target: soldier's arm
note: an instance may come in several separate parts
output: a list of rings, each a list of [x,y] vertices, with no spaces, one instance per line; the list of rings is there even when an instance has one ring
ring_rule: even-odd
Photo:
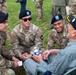
[[[35,46],[38,46],[39,50],[41,50],[42,53],[43,47],[43,43],[42,45],[43,41],[43,35],[41,30],[39,28],[36,34],[35,41]]]
[[[9,52],[10,51],[5,49],[7,48],[3,47],[1,49],[1,55],[7,59],[5,61],[4,59],[6,67],[9,68],[14,68],[18,67],[18,61],[19,61],[16,57],[12,56]],[[2,64],[2,66],[3,66],[3,65]]]
[[[35,44],[32,48],[33,51],[34,49],[34,47],[37,46],[41,53],[43,48],[44,49],[42,44],[43,40],[43,36],[42,31],[38,28],[37,32],[36,30],[35,39]],[[32,50],[31,53],[33,53]]]
[[[2,67],[13,68],[14,66],[14,62],[6,59],[4,59],[0,57],[1,60],[0,61],[1,64],[0,65]]]
[[[5,59],[4,56],[2,55],[3,57],[0,57],[2,59],[0,61],[1,63],[0,65],[2,67],[6,66],[7,68],[15,68],[18,67],[18,61],[11,61],[11,60],[9,60],[7,58]],[[9,56],[9,58],[11,57],[8,55],[7,56]],[[5,51],[6,52],[6,51]],[[7,54],[7,53],[6,54]]]
[[[54,41],[52,35],[53,37],[53,32],[51,30],[48,36],[48,49],[53,49],[54,47]]]
[[[15,32],[11,32],[10,35],[10,39],[12,47],[11,51],[13,51],[15,55],[15,56],[19,58],[19,54],[22,54],[22,48],[19,44],[19,40]]]
[[[1,46],[0,48],[1,52],[1,55],[7,59],[14,61],[18,61],[17,62],[19,61],[15,56],[10,54],[10,50],[7,50],[5,46]]]
[[[10,60],[12,60],[13,55],[12,55],[8,52],[10,51],[6,49],[5,46],[1,46],[0,48],[1,52],[1,55]]]
[[[14,66],[14,62],[7,59],[11,59],[13,57],[9,56],[9,51],[7,50],[6,49],[4,46],[0,46],[0,64],[1,62],[0,66],[4,67],[5,66],[9,68],[10,66],[10,68]],[[5,60],[5,58],[6,58],[6,59]]]

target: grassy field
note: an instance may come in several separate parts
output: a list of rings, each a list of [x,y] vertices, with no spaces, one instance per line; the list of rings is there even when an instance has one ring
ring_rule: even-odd
[[[50,30],[50,24],[51,10],[51,0],[44,0],[43,5],[43,12],[44,12],[42,21],[36,21],[37,15],[36,6],[35,2],[32,2],[32,0],[27,0],[27,7],[26,8],[32,12],[32,23],[35,24],[40,27],[43,32],[44,38],[43,44],[46,49],[47,45],[47,42],[48,34]],[[7,0],[7,6],[9,15],[8,24],[9,22],[8,31],[6,32],[10,33],[15,26],[20,23],[18,17],[20,10],[20,4],[15,2],[15,0]],[[26,74],[22,72],[25,72],[21,70],[23,70],[22,66],[17,72],[17,75],[24,75]],[[7,41],[7,48],[11,48],[10,47],[8,44],[10,42]]]

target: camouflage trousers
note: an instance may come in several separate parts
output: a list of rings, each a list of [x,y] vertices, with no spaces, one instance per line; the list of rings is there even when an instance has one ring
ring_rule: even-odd
[[[72,10],[71,8],[70,13],[71,14],[76,18],[76,10]]]
[[[3,13],[7,13],[7,6],[6,2],[2,2],[1,4],[0,2],[0,11],[5,12]]]
[[[3,69],[0,73],[0,75],[15,75],[15,72],[11,69]]]
[[[38,14],[38,18],[42,18],[43,14],[43,8],[42,10],[43,1],[44,0],[40,1],[36,1],[36,7]]]
[[[53,5],[52,8],[52,16],[54,16],[54,15],[59,13],[63,16],[67,15],[66,14],[66,7],[64,6],[57,6]]]

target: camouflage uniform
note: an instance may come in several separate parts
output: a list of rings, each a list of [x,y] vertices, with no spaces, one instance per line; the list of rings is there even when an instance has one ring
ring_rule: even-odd
[[[70,10],[70,14],[74,15],[76,18],[76,0],[69,0],[69,6],[71,9]]]
[[[26,32],[24,31],[21,24],[20,24],[16,26],[10,34],[11,42],[11,43],[13,47],[13,49],[12,49],[16,56],[16,57],[20,57],[18,55],[26,52],[28,53],[32,53],[35,51],[33,51],[35,46],[37,46],[39,49],[40,50],[42,51],[42,42],[43,38],[42,31],[36,26],[32,24],[30,26],[28,31]]]
[[[7,13],[7,11],[6,0],[0,0],[0,11],[5,12],[3,13]]]
[[[11,59],[12,57],[13,56],[9,55],[9,50],[8,52],[5,48],[5,44],[7,37],[6,38],[6,33],[4,32],[0,32],[0,75],[15,75],[15,72],[11,69],[10,68],[14,66],[14,62],[6,59]]]
[[[64,25],[64,31],[62,33],[58,33],[55,29],[52,29],[49,35],[48,40],[48,49],[52,48],[56,48],[56,47],[60,49],[64,48],[67,44],[69,40],[68,40],[67,36],[68,30],[67,32],[67,27],[68,26]]]
[[[36,8],[38,12],[38,19],[41,19],[43,15],[43,11],[42,7],[43,3],[43,0],[36,0]]]
[[[60,14],[61,13],[64,17],[66,14],[66,5],[68,5],[68,1],[70,0],[52,0],[52,16],[53,16],[58,13],[58,10]]]

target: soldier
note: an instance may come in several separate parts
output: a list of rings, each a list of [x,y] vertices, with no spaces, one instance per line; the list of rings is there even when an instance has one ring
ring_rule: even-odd
[[[7,13],[7,11],[6,0],[0,0],[0,11],[5,12],[3,13]]]
[[[43,9],[42,8],[43,4],[43,0],[36,0],[36,7],[38,14],[37,20],[41,20],[43,16]]]
[[[70,0],[52,0],[52,16],[53,16],[58,13],[59,13],[64,17],[66,14],[66,6],[68,5],[68,1]]]
[[[51,23],[52,25],[53,23],[53,28],[50,32],[48,38],[48,49],[52,48],[56,48],[56,47],[60,48],[60,49],[64,48],[67,44],[68,42],[67,33],[68,33],[67,29],[67,25],[65,25],[65,21],[64,21],[62,16],[59,14],[55,14],[57,15],[53,16]],[[58,45],[59,46],[57,46],[57,45]]]
[[[69,0],[70,14],[71,14],[76,17],[76,0]]]
[[[7,40],[6,31],[8,24],[8,19],[7,21],[8,17],[8,14],[6,14],[0,11],[0,75],[15,75],[15,72],[11,69],[9,68],[14,68],[18,67],[18,62],[19,60],[13,56],[11,55],[10,54],[8,50],[6,50],[5,46],[6,38]],[[11,60],[12,60],[12,61],[11,62]]]
[[[15,56],[22,60],[26,60],[28,58],[32,56],[30,55],[27,54],[33,54],[34,50],[34,47],[38,47],[38,48],[40,51],[41,53],[42,47],[42,43],[43,37],[42,32],[39,27],[31,23],[31,18],[32,20],[31,13],[29,10],[25,10],[25,11],[20,12],[19,17],[21,24],[17,25],[10,34],[11,42],[12,46],[12,50],[11,53],[13,53],[14,51]]]

